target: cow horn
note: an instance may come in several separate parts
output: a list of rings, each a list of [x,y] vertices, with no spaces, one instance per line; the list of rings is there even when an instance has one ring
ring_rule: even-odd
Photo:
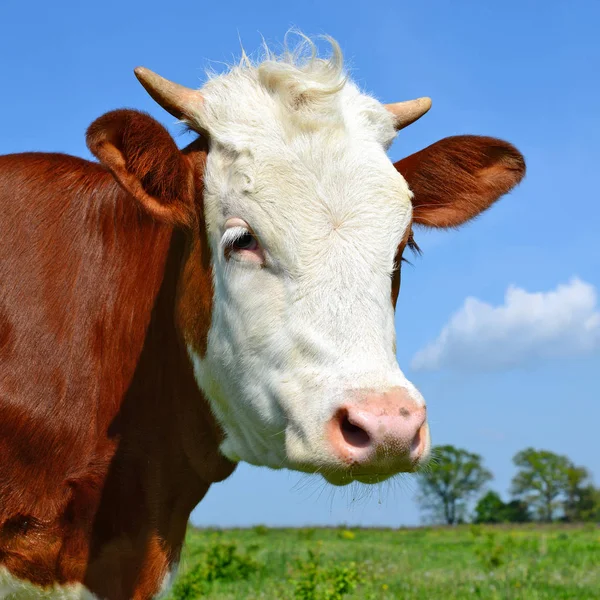
[[[386,104],[385,107],[395,118],[395,127],[397,131],[401,130],[414,122],[430,110],[433,101],[428,97],[422,97],[412,100],[390,104]]]
[[[137,78],[149,94],[159,105],[176,118],[182,120],[193,120],[194,115],[197,115],[198,109],[203,101],[202,95],[199,91],[188,88],[170,81],[162,77],[148,69],[143,67],[138,67],[133,70]]]

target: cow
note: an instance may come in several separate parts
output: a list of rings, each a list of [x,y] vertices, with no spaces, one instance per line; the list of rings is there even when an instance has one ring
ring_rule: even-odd
[[[345,73],[341,49],[333,39],[331,57],[321,58],[291,51],[253,63],[246,58],[196,91],[175,84],[146,69],[135,69],[139,80],[154,100],[198,135],[181,151],[167,130],[149,115],[130,109],[115,110],[98,118],[87,130],[87,144],[98,163],[63,154],[27,153],[0,157],[0,596],[74,599],[147,600],[165,591],[176,569],[190,512],[214,483],[229,477],[238,462],[321,474],[330,484],[377,483],[398,473],[416,471],[427,459],[430,443],[424,399],[397,365],[394,317],[404,250],[415,245],[412,227],[455,228],[473,219],[516,185],[526,172],[523,157],[511,144],[494,138],[464,135],[443,139],[393,164],[386,153],[397,132],[428,112],[429,98],[385,105],[360,90]]]

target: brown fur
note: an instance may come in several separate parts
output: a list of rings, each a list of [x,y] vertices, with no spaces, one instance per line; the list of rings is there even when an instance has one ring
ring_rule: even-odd
[[[87,142],[90,149],[111,172],[124,189],[133,195],[147,211],[160,220],[178,225],[193,225],[195,219],[193,195],[194,191],[194,180],[192,171],[185,157],[178,149],[169,133],[155,121],[144,114],[129,110],[116,110],[102,116],[89,127],[87,134]]]
[[[397,300],[399,295],[401,284],[401,271],[404,252],[408,243],[412,236],[412,232],[411,228],[408,228],[404,237],[397,250],[394,263],[394,270],[392,274],[391,296],[394,309],[396,308]]]
[[[165,129],[145,114],[122,110],[102,116],[89,128],[88,143],[103,165],[59,154],[25,154],[0,157],[0,549],[0,564],[18,577],[42,586],[78,581],[106,600],[146,600],[156,593],[167,570],[179,555],[189,514],[213,482],[229,476],[234,466],[217,452],[222,433],[194,379],[185,344],[205,353],[212,308],[212,279],[202,206],[202,181],[207,149],[201,139],[180,152]],[[438,226],[456,225],[476,215],[521,178],[524,166],[510,145],[487,138],[449,138],[397,163],[415,193],[415,222]],[[392,299],[395,304],[400,285],[399,271],[392,284]],[[398,250],[399,261],[410,233]]]
[[[405,178],[414,194],[413,203],[413,222],[424,226],[445,228],[458,226],[472,219],[491,206],[494,202],[520,182],[525,173],[525,163],[522,155],[510,143],[490,137],[464,135],[445,138],[414,154],[395,163],[395,167]]]
[[[102,131],[120,130],[122,156],[155,204],[137,203],[100,165],[63,155],[28,154],[0,157],[0,281],[0,457],[0,563],[17,576],[40,585],[82,581],[98,596],[112,600],[148,598],[156,592],[169,564],[178,557],[189,513],[212,483],[230,474],[233,466],[218,454],[219,430],[195,382],[187,355],[174,323],[191,317],[189,294],[178,292],[179,272],[191,255],[199,282],[210,282],[208,247],[197,219],[188,217],[196,204],[194,192],[201,198],[201,173],[205,153],[196,144],[181,153],[165,130],[148,116],[121,110],[90,127],[90,145],[94,151]],[[195,289],[203,318],[210,322],[211,288]],[[181,222],[184,214],[188,233],[173,231],[170,222]],[[187,298],[187,308],[175,311],[177,295]],[[161,204],[152,216],[146,212]],[[174,207],[174,217],[164,211]]]

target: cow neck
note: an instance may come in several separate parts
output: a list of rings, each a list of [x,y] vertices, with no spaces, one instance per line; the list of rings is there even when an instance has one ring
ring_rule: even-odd
[[[4,251],[0,263],[3,285],[3,317],[11,326],[10,344],[3,345],[0,385],[2,417],[0,485],[0,589],[9,577],[9,589],[30,585],[46,588],[49,599],[55,596],[52,587],[81,584],[93,561],[99,529],[96,516],[106,515],[111,496],[128,508],[135,500],[126,486],[114,493],[114,472],[127,462],[116,460],[130,436],[125,427],[118,433],[116,424],[137,372],[156,298],[161,290],[172,230],[142,215],[135,202],[100,165],[62,154],[30,154],[3,157],[0,202],[6,222]],[[106,521],[107,537],[122,539],[120,554],[131,553],[133,545],[125,540],[130,532],[119,533],[124,508],[116,507],[114,519]],[[21,218],[25,206],[29,219]]]
[[[195,383],[190,362],[177,333],[174,321],[178,280],[183,262],[193,267],[195,258],[184,234],[144,216],[137,205],[100,165],[65,155],[31,154],[3,157],[0,197],[7,223],[5,247],[11,249],[3,272],[3,350],[2,393],[10,394],[11,402],[2,404],[2,468],[0,472],[0,585],[44,587],[52,599],[52,587],[84,585],[100,598],[145,600],[156,592],[170,565],[177,560],[190,511],[206,492],[211,482],[227,477],[233,466],[217,454],[220,435],[205,401]],[[28,205],[36,223],[44,223],[44,229],[32,229],[19,211]]]
[[[118,414],[109,427],[109,437],[118,441],[101,496],[92,531],[89,560],[84,582],[94,593],[112,600],[148,598],[158,590],[164,577],[178,560],[190,512],[206,493],[211,483],[229,476],[234,467],[218,453],[220,434],[205,399],[197,387],[189,358],[175,326],[175,310],[178,280],[183,263],[190,254],[189,246],[182,231],[173,234],[161,289],[155,303],[139,362]]]

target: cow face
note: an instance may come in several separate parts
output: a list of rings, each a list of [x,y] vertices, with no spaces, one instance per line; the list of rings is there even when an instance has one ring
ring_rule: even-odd
[[[482,211],[519,181],[525,169],[520,154],[504,141],[473,137],[447,138],[393,166],[385,153],[399,126],[415,120],[415,104],[387,108],[363,93],[344,77],[340,51],[334,43],[333,57],[326,61],[313,58],[301,64],[289,55],[279,60],[271,58],[257,66],[245,63],[208,82],[201,92],[186,90],[142,69],[137,75],[156,100],[208,139],[208,152],[178,155],[178,163],[190,172],[184,192],[168,205],[154,211],[158,217],[188,223],[191,249],[182,269],[178,309],[180,326],[197,379],[225,433],[220,450],[230,459],[265,466],[319,472],[332,483],[379,482],[398,472],[415,470],[427,457],[430,444],[424,399],[397,366],[394,311],[398,262],[416,224],[445,227],[459,225]]]
[[[412,212],[408,186],[385,155],[385,146],[395,132],[389,113],[347,84],[339,98],[348,111],[332,124],[325,122],[312,130],[286,131],[286,123],[294,113],[265,111],[262,125],[245,118],[231,128],[252,144],[213,140],[206,162],[204,204],[208,237],[211,249],[214,289],[213,312],[206,353],[202,356],[190,348],[199,385],[206,390],[227,436],[221,450],[229,457],[261,465],[321,471],[331,480],[352,465],[355,477],[371,480],[401,469],[412,469],[427,452],[429,441],[423,398],[403,375],[395,358],[394,312],[391,300],[391,281],[397,250],[410,229]],[[393,457],[381,449],[388,444],[397,445]],[[251,110],[260,116],[258,103]]]

